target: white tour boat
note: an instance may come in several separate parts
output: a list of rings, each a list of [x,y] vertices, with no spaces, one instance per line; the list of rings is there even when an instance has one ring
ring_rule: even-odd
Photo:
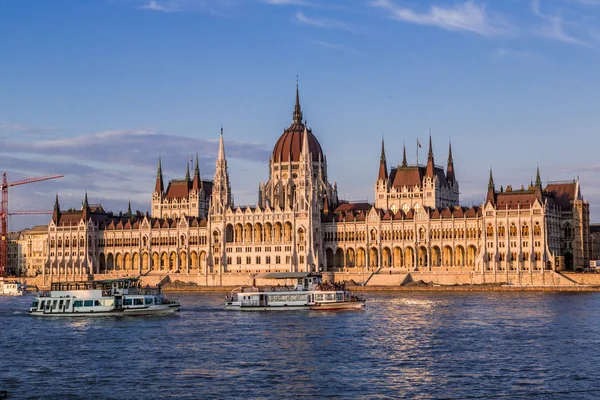
[[[161,292],[160,287],[154,288],[147,287],[143,288],[137,278],[123,278],[119,279],[79,282],[72,282],[52,283],[50,291],[42,296],[36,297],[29,311],[32,316],[66,316],[70,317],[111,316],[135,316],[165,314],[170,314],[179,310],[180,306],[179,302],[167,300]]]
[[[25,284],[15,280],[8,280],[0,276],[0,295],[4,295],[19,296],[24,295],[26,287]]]
[[[289,286],[269,286],[258,288],[254,285],[239,288],[232,291],[231,296],[227,296],[225,308],[229,310],[256,311],[297,310],[338,310],[361,309],[365,307],[365,300],[352,294],[340,285],[323,282],[321,274],[308,272],[283,272],[281,273],[268,273],[257,275],[253,279],[297,279],[297,284]]]

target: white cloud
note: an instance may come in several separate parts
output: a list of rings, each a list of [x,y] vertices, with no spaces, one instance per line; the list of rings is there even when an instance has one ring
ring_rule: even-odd
[[[302,0],[264,0],[264,2],[269,4],[276,5],[288,5],[307,6],[311,6],[312,4],[306,1]]]
[[[324,18],[307,17],[304,13],[298,11],[296,15],[296,20],[301,23],[312,26],[317,27],[332,29],[336,29],[343,30],[350,32],[354,31],[353,27],[341,21],[332,19]]]
[[[533,0],[532,5],[533,13],[547,23],[545,25],[537,29],[537,35],[565,43],[580,46],[589,46],[589,44],[583,40],[568,34],[564,29],[564,22],[561,16],[553,16],[547,15],[541,12],[539,0]]]
[[[342,45],[329,42],[320,40],[310,39],[309,40],[309,41],[319,46],[335,50],[337,50],[349,53],[356,54],[360,54],[355,49]]]
[[[507,58],[511,57],[516,58],[526,58],[531,57],[532,53],[529,51],[523,50],[519,50],[504,48],[498,48],[492,53],[493,57],[498,58]]]
[[[411,9],[397,6],[389,0],[373,0],[370,5],[390,12],[390,18],[400,21],[421,25],[432,26],[451,31],[464,31],[474,33],[485,36],[492,36],[505,35],[511,32],[514,28],[498,16],[490,16],[483,5],[479,5],[471,0],[465,2],[451,7],[431,6],[428,12],[420,13]]]
[[[151,0],[138,8],[143,9],[144,9],[163,12],[169,12],[176,11],[178,10],[177,6],[173,3],[168,4],[170,5],[163,4],[163,5],[159,4],[156,0]]]

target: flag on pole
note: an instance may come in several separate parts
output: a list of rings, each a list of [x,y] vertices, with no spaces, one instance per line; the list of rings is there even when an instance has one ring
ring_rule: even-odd
[[[417,139],[417,144],[419,148],[422,147],[420,143],[418,137]]]

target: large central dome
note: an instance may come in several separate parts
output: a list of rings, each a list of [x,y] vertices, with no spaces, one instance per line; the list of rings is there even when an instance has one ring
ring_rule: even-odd
[[[299,162],[302,148],[305,126],[302,120],[302,115],[299,100],[298,86],[296,92],[296,103],[293,115],[293,123],[284,132],[275,144],[272,156],[274,162]],[[307,129],[308,144],[309,150],[312,155],[313,162],[317,162],[324,159],[321,147],[318,141],[311,130]]]

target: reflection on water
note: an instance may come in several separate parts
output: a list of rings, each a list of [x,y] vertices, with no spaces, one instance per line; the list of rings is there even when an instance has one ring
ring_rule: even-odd
[[[36,319],[25,314],[31,298],[0,298],[0,342],[3,364],[11,366],[0,370],[0,390],[8,390],[14,398],[64,397],[87,398],[137,398],[179,397],[204,398],[240,397],[245,398],[305,398],[322,397],[345,398],[455,398],[469,396],[489,397],[524,393],[545,393],[542,398],[596,399],[600,392],[549,394],[558,391],[593,390],[600,387],[596,382],[600,365],[600,293],[370,293],[366,310],[355,312],[317,312],[245,313],[223,311],[223,294],[181,295],[182,312],[170,317],[73,319],[67,318]]]

